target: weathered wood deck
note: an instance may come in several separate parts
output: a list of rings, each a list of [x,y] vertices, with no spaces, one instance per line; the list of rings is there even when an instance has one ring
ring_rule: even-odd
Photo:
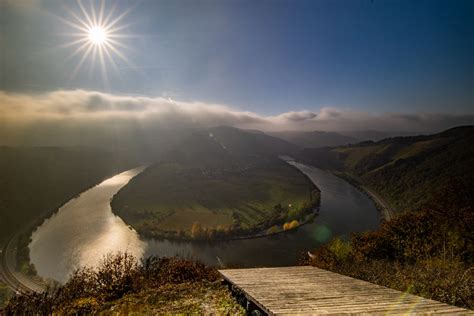
[[[368,282],[345,276],[325,270],[308,266],[298,266],[296,267],[269,268],[235,269],[219,270],[226,282],[243,292],[247,300],[258,306],[261,310],[270,315],[299,314],[342,314],[346,313],[359,314],[431,314],[474,315],[472,311],[467,310],[373,284]]]

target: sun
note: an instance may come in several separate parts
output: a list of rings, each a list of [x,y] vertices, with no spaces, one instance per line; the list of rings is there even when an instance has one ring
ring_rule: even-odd
[[[71,8],[64,3],[64,7],[70,16],[67,18],[57,17],[63,22],[72,28],[73,32],[64,34],[72,38],[70,42],[60,45],[65,48],[73,49],[67,60],[77,57],[78,61],[71,75],[71,79],[75,76],[87,60],[91,60],[90,67],[90,73],[96,68],[100,69],[104,81],[108,81],[107,69],[110,65],[119,73],[117,63],[125,63],[129,66],[133,66],[123,53],[123,50],[131,48],[121,41],[127,37],[132,37],[132,35],[121,33],[130,26],[122,23],[123,18],[131,11],[132,7],[128,8],[125,12],[116,12],[117,2],[110,7],[106,7],[105,0],[97,1],[90,1],[88,6],[84,5],[83,1],[77,0],[75,8]]]
[[[91,43],[95,45],[102,45],[107,41],[108,37],[108,35],[106,31],[101,27],[95,26],[91,28],[90,27],[88,34],[88,38]]]

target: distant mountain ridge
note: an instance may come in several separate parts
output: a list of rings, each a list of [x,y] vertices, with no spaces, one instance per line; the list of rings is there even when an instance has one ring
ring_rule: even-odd
[[[283,131],[279,132],[271,132],[265,133],[272,136],[277,137],[304,148],[309,148],[330,147],[349,144],[353,143],[357,143],[359,140],[353,137],[347,136],[341,134],[336,132],[314,131],[307,132],[305,131]]]
[[[237,154],[238,153],[248,155],[268,155],[277,156],[281,154],[290,154],[300,149],[297,146],[287,141],[264,133],[253,130],[249,131],[233,127],[223,126],[218,126],[220,127],[209,128],[210,133],[211,133],[216,141],[219,141],[227,147],[227,149],[232,151]]]
[[[357,131],[340,131],[339,133],[343,135],[357,139],[360,141],[378,141],[383,139],[396,137],[403,136],[410,136],[419,135],[422,133],[416,132],[389,132],[374,130],[361,130]]]
[[[166,153],[161,156],[160,160],[169,161],[175,161],[190,163],[196,162],[202,165],[221,167],[228,164],[232,164],[243,159],[255,158],[260,157],[275,158],[281,155],[293,155],[299,151],[299,147],[284,140],[264,134],[232,127],[224,126],[195,130],[187,136],[183,138]]]

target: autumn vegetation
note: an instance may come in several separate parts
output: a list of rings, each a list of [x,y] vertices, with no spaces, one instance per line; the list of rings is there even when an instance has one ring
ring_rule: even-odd
[[[65,285],[50,289],[43,293],[14,296],[3,311],[7,314],[46,314],[139,313],[157,314],[155,313],[243,314],[243,310],[227,290],[225,286],[220,283],[218,271],[195,261],[174,258],[164,258],[150,257],[143,261],[138,262],[127,253],[106,256],[101,264],[97,269],[83,268],[76,271]]]
[[[474,308],[474,247],[472,231],[474,224],[474,196],[472,191],[474,184],[472,179],[452,179],[447,186],[437,191],[434,199],[415,212],[407,212],[384,224],[377,231],[354,234],[347,242],[338,238],[316,250],[314,259],[305,259],[301,262],[382,285],[462,307]]]
[[[299,156],[299,160],[330,170],[373,190],[394,208],[398,214],[393,220],[383,223],[377,231],[353,234],[350,240],[335,239],[328,244],[315,250],[315,260],[304,259],[303,262],[382,285],[463,307],[474,308],[474,239],[473,235],[474,219],[474,127],[466,126],[451,129],[435,135],[390,138],[375,142],[363,142],[355,145],[303,150]]]

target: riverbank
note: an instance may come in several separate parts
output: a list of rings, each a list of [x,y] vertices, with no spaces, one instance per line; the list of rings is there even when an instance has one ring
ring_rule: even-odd
[[[12,278],[9,286],[14,290],[13,284],[22,284],[23,288],[33,291],[40,291],[50,284],[55,282],[52,280],[44,280],[38,275],[35,267],[30,258],[30,252],[29,245],[32,240],[32,235],[36,229],[45,223],[45,221],[53,216],[65,205],[72,200],[79,198],[83,192],[87,191],[105,181],[118,172],[121,173],[125,171],[119,169],[110,174],[103,175],[95,181],[97,182],[89,184],[80,191],[65,198],[56,206],[51,209],[41,213],[37,218],[26,224],[22,230],[5,239],[6,246],[0,256],[5,256],[14,253],[8,261],[11,266],[4,265],[4,269],[9,269],[11,272],[3,272]],[[19,278],[23,279],[20,282]],[[21,274],[16,276],[19,272]]]
[[[49,218],[55,214],[60,207],[89,188],[134,164],[134,160],[126,155],[104,149],[98,149],[90,147],[8,147],[2,146],[0,150],[0,163],[3,181],[0,182],[0,245],[9,245],[5,250],[3,246],[0,255],[3,262],[8,261],[8,270],[0,273],[8,275],[10,287],[15,291],[20,279],[29,279],[33,282],[39,283],[34,266],[30,264],[29,247],[31,234]],[[7,253],[9,257],[7,261],[4,257]]]
[[[141,172],[147,166],[143,166],[125,171],[103,181],[90,189],[83,192],[76,198],[70,200],[56,213],[35,230],[32,236],[32,240],[29,245],[31,261],[35,266],[40,276],[56,280],[60,282],[65,282],[70,274],[77,268],[84,265],[93,266],[99,262],[103,256],[111,252],[128,251],[137,257],[141,257],[142,242],[135,231],[126,226],[121,219],[111,213],[110,204],[111,197],[132,178]],[[65,263],[64,258],[56,256],[52,253],[68,253],[68,259]],[[97,230],[104,234],[100,239],[94,238],[94,234]],[[71,222],[76,222],[78,226],[71,226]],[[78,262],[78,256],[82,256],[82,262]],[[74,242],[74,247],[67,243]],[[100,250],[98,254],[93,252]],[[80,255],[85,251],[86,255]]]
[[[214,239],[177,237],[174,235],[164,235],[160,236],[150,235],[141,235],[143,237],[155,240],[165,240],[175,242],[181,242],[185,243],[190,242],[211,242],[217,243],[224,242],[239,241],[256,239],[274,236],[294,231],[314,221],[319,213],[319,198],[318,202],[312,210],[312,212],[303,218],[298,220],[294,220],[280,225],[275,229],[275,225],[267,228],[264,232],[250,235],[236,236],[225,238],[218,239],[214,238]]]
[[[389,221],[393,219],[395,215],[395,212],[385,199],[384,200],[381,196],[371,189],[364,185],[355,177],[345,172],[330,171],[335,175],[343,179],[355,187],[360,191],[369,197],[374,203],[381,216],[381,221]]]
[[[16,236],[14,234],[1,245],[0,252],[0,275],[5,284],[14,292],[19,293],[40,292],[44,290],[46,286],[41,282],[40,278],[36,276],[26,275],[20,272],[16,271],[15,266],[16,260],[16,253],[17,249],[13,247],[16,243]]]

